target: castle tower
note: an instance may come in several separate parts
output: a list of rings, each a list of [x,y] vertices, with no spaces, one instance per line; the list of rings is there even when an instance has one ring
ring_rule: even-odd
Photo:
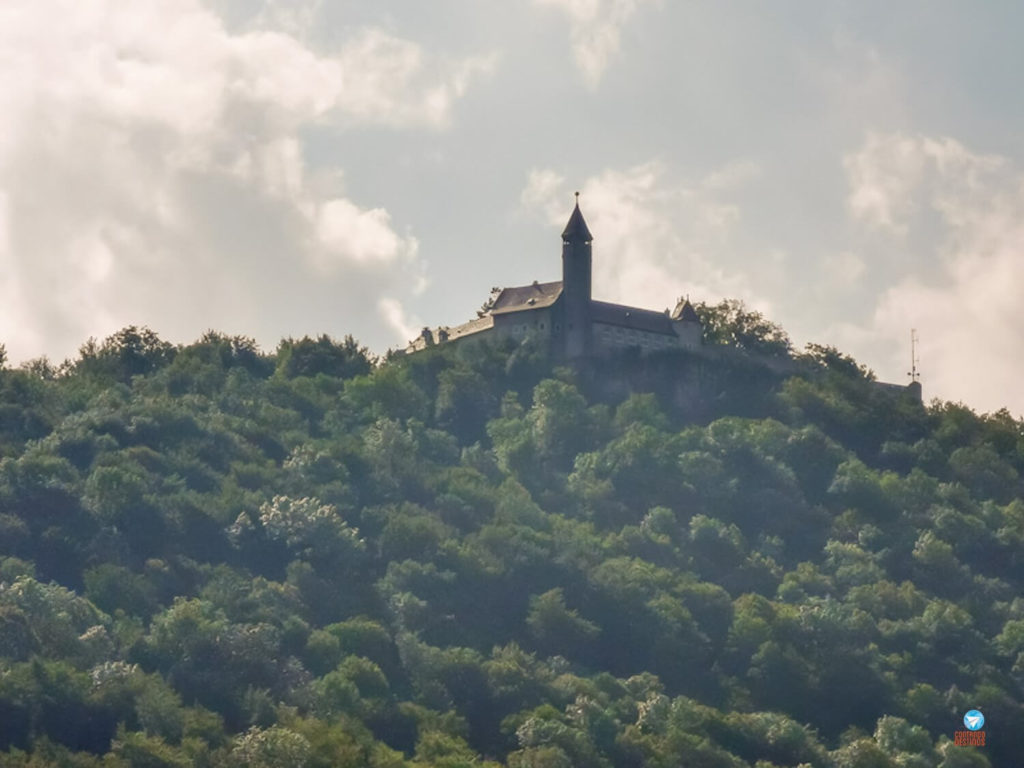
[[[592,261],[591,245],[592,237],[578,205],[579,193],[576,193],[576,205],[562,235],[563,244],[562,259],[563,264],[562,293],[565,356],[570,359],[588,356],[592,352],[591,313]]]
[[[671,315],[672,327],[678,338],[681,346],[688,348],[695,348],[700,345],[702,336],[702,325],[698,316],[687,296],[679,299],[675,308]]]

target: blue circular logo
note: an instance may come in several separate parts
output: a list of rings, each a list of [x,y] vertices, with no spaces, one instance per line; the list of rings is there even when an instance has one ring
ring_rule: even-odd
[[[964,724],[969,731],[978,731],[984,726],[985,720],[984,715],[979,711],[975,709],[972,709],[965,714],[963,720]]]

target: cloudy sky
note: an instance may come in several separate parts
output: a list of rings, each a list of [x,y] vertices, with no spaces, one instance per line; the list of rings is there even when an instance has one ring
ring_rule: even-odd
[[[271,349],[282,336],[351,333],[378,352],[403,343],[423,324],[454,324],[472,316],[492,287],[559,278],[560,233],[578,188],[595,243],[595,295],[661,310],[683,293],[697,299],[740,298],[785,326],[795,341],[836,344],[889,381],[907,381],[910,327],[918,328],[925,394],[1024,414],[1024,323],[1017,303],[1024,294],[1024,49],[1018,44],[1024,8],[1015,3],[906,2],[772,2],[615,0],[5,0],[0,5],[0,338],[14,361],[71,356],[90,335],[101,338],[128,324],[148,325],[173,342],[190,342],[209,328],[252,336]]]

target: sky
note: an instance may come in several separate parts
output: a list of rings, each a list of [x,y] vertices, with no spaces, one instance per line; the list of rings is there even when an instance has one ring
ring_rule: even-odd
[[[175,344],[195,340],[209,329],[254,337],[267,350],[284,337],[351,334],[377,352],[404,345],[424,325],[453,325],[473,317],[492,287],[560,279],[560,234],[577,192],[594,239],[595,297],[661,310],[683,295],[708,302],[737,297],[783,326],[798,346],[811,342],[837,346],[890,382],[908,382],[911,328],[917,329],[924,396],[963,402],[980,411],[1024,412],[1024,324],[1018,304],[1024,292],[1024,100],[1021,95],[1023,5],[932,0],[823,2],[708,0],[212,0],[4,0],[0,5],[0,338],[13,362],[73,357],[87,337],[103,338],[127,325],[147,325]]]

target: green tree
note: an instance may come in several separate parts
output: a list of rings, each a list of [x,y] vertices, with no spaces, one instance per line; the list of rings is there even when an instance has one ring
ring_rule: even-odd
[[[311,744],[306,737],[287,728],[278,725],[267,729],[253,727],[240,736],[232,749],[231,756],[234,765],[247,768],[304,768],[310,759]]]
[[[174,346],[160,339],[154,331],[145,327],[128,326],[109,337],[100,344],[91,339],[81,348],[79,358],[75,365],[75,370],[85,375],[109,379],[126,383],[134,376],[143,376],[164,367],[172,362],[177,351]]]
[[[542,594],[531,597],[527,623],[531,633],[543,651],[551,653],[571,654],[591,641],[599,634],[600,628],[592,622],[580,617],[577,611],[567,607],[562,588],[556,588]]]
[[[346,379],[369,374],[373,368],[374,362],[367,348],[360,346],[351,335],[346,335],[341,342],[337,342],[327,335],[321,335],[315,339],[304,337],[298,340],[288,339],[282,341],[277,350],[277,370],[286,377],[313,376],[320,374],[336,378]]]
[[[143,733],[120,731],[110,747],[113,755],[123,761],[125,765],[142,768],[186,768],[192,764],[191,760],[158,737],[148,736]]]
[[[705,343],[730,345],[749,351],[775,356],[787,356],[791,350],[791,343],[785,331],[778,325],[764,318],[762,314],[745,306],[742,301],[726,299],[712,306],[702,301],[694,306],[701,321]]]
[[[794,357],[797,361],[815,370],[857,379],[874,380],[873,371],[858,363],[855,359],[832,346],[808,343],[804,352]]]

